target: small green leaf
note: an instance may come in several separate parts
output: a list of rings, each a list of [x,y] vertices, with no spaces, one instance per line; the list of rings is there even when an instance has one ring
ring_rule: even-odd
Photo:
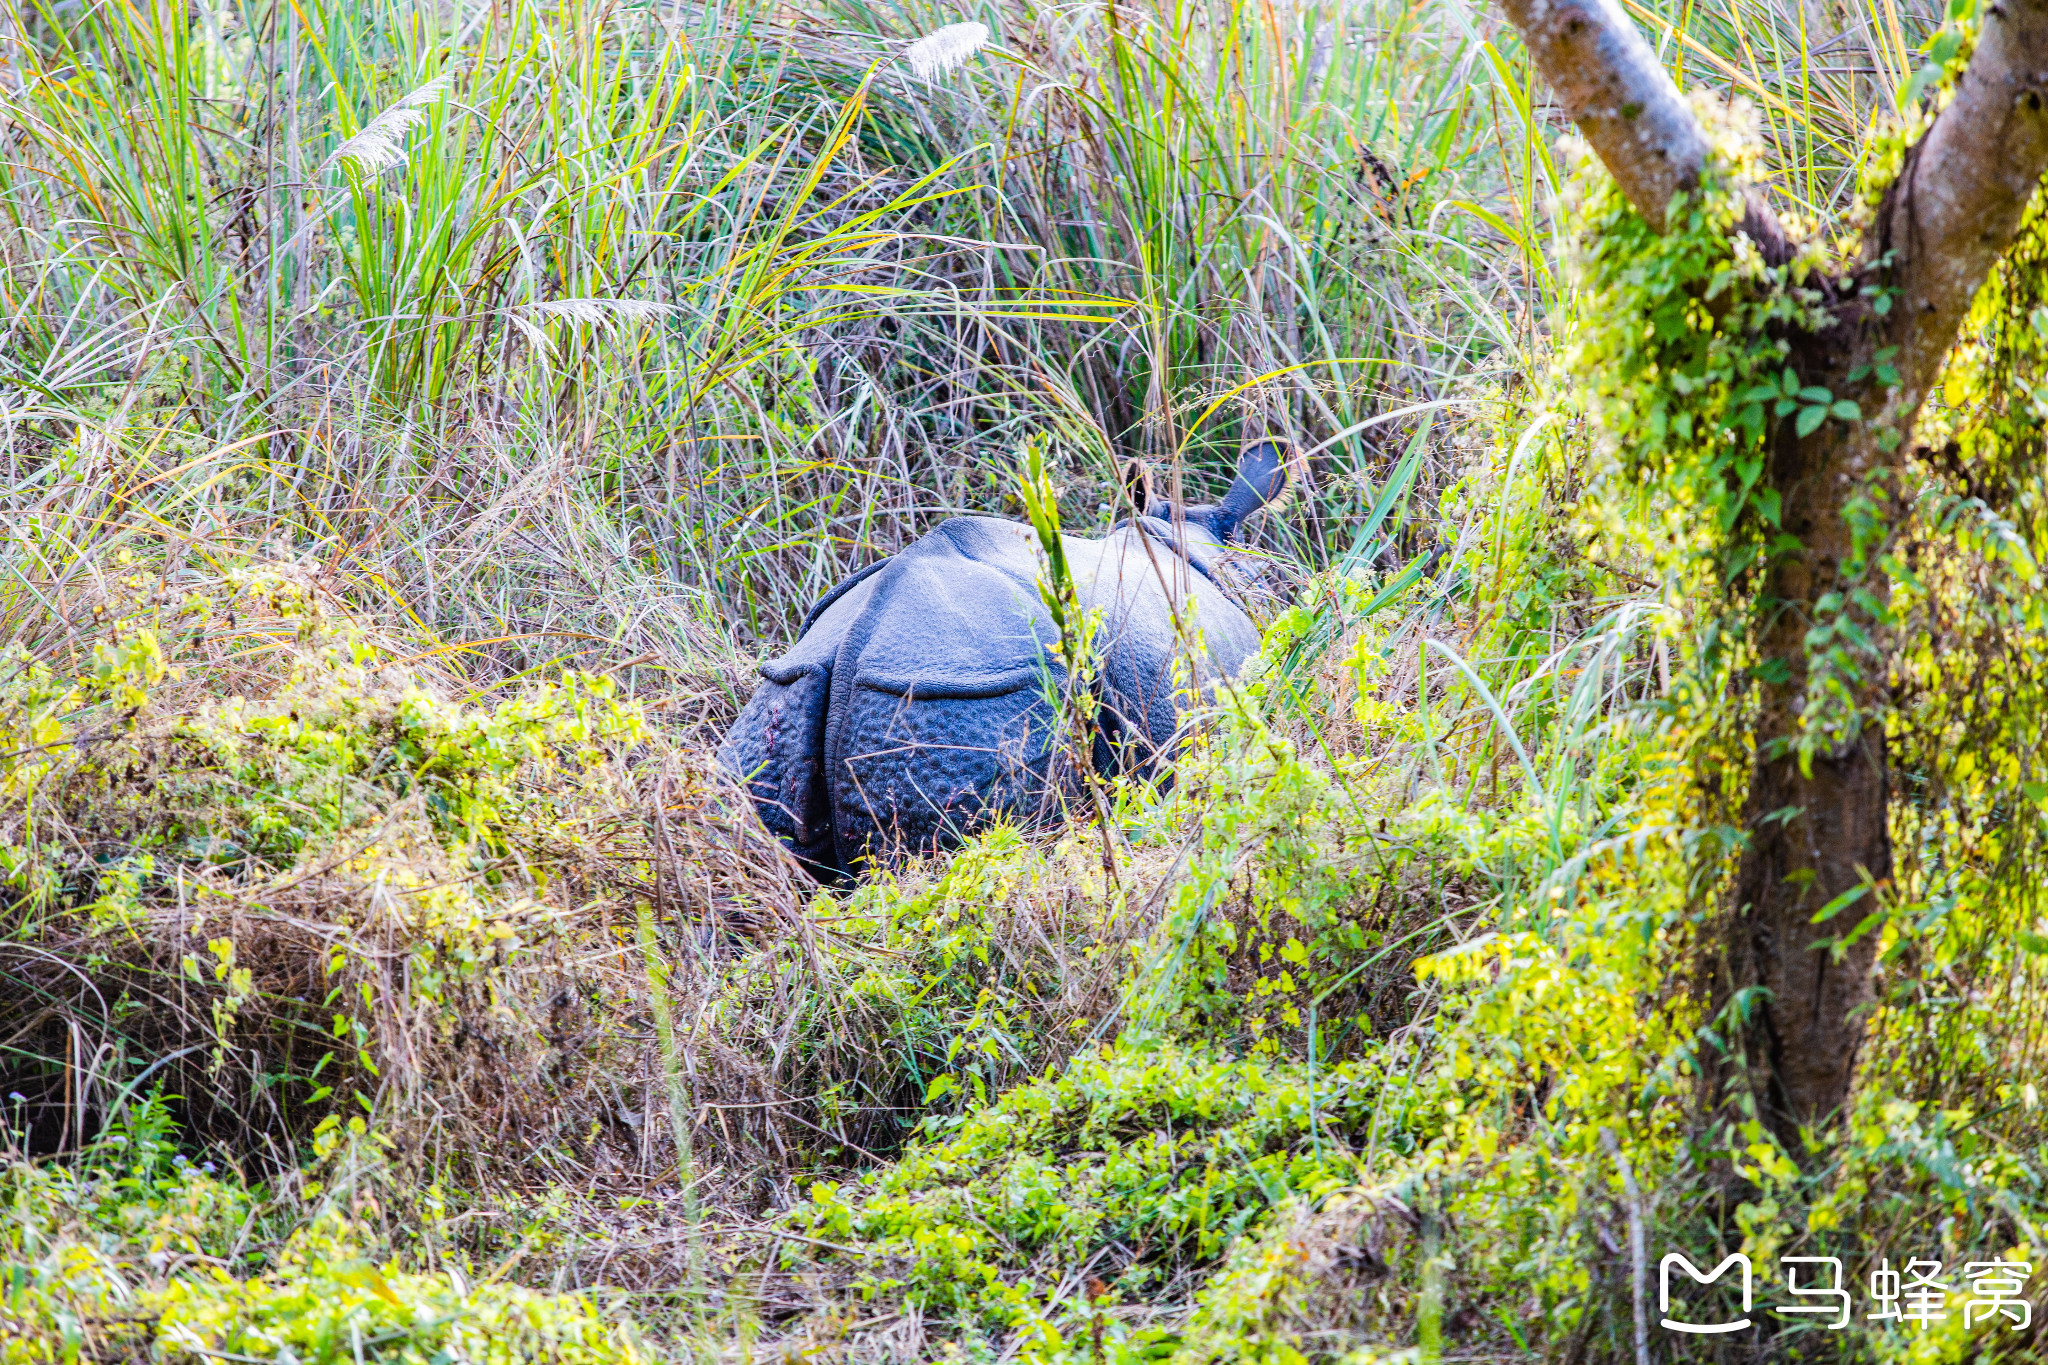
[[[1862,899],[1871,889],[1872,883],[1864,882],[1836,896],[1812,917],[1811,923],[1820,924],[1832,918],[1842,910]]]
[[[1907,108],[1919,101],[1928,88],[1938,82],[1942,73],[1940,64],[1931,61],[1918,69],[1911,79],[1898,91],[1897,102],[1901,109]]]
[[[1826,388],[1819,386],[1806,386],[1800,390],[1799,398],[1808,404],[1827,404],[1833,401],[1831,392]]]
[[[1829,412],[1825,407],[1813,406],[1804,408],[1800,411],[1795,423],[1795,432],[1798,437],[1803,438],[1809,435],[1825,421]]]
[[[1836,401],[1829,409],[1830,414],[1837,419],[1847,422],[1859,421],[1862,415],[1858,404],[1852,400],[1845,399]]]

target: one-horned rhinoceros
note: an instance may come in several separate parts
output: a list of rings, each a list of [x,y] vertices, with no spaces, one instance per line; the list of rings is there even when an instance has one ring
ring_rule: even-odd
[[[819,875],[832,879],[900,851],[923,851],[951,844],[1000,815],[1031,825],[1053,816],[1072,792],[1055,703],[1068,676],[1054,646],[1059,634],[1038,586],[1046,570],[1032,528],[1000,518],[968,516],[945,521],[909,547],[841,582],[812,608],[792,649],[760,668],[763,681],[720,748],[720,763],[748,785],[765,825]],[[1249,517],[1285,489],[1294,460],[1282,446],[1266,441],[1243,450],[1235,479],[1220,504],[1179,507],[1153,500],[1140,465],[1129,482],[1142,515],[1119,524],[1102,540],[1062,537],[1081,606],[1102,613],[1095,635],[1097,723],[1090,759],[1098,771],[1148,774],[1167,756],[1190,700],[1238,671],[1260,646],[1259,629],[1222,583],[1229,548]]]

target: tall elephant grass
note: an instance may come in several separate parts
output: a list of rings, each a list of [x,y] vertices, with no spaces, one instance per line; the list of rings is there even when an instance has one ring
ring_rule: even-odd
[[[979,147],[987,165],[976,193],[957,204],[975,235],[1001,244],[990,265],[1009,287],[1128,300],[1112,330],[992,335],[992,351],[1054,390],[1089,423],[1088,439],[1106,449],[1165,462],[1196,493],[1226,474],[1239,437],[1284,434],[1321,456],[1304,551],[1319,559],[1344,521],[1363,515],[1417,419],[1513,347],[1514,281],[1503,276],[1492,228],[1443,204],[1496,198],[1506,177],[1484,115],[1486,72],[1477,38],[1450,9],[1386,4],[1255,6],[1185,2],[1067,8],[1028,2],[958,11],[928,4],[835,0],[831,13],[856,30],[905,37],[950,18],[985,20],[994,34],[988,51],[952,79],[881,111],[904,141]],[[1437,487],[1455,476],[1439,461]]]
[[[488,646],[495,668],[531,666],[595,642],[686,664],[725,635],[728,620],[770,635],[847,564],[901,541],[935,510],[935,445],[960,418],[900,382],[908,370],[958,367],[961,302],[948,280],[979,248],[913,231],[947,192],[947,162],[915,175],[858,164],[867,90],[858,73],[832,89],[782,78],[792,51],[731,23],[695,29],[599,5],[434,11],[385,6],[95,9],[82,24],[26,13],[4,113],[24,153],[0,172],[9,230],[8,484],[35,532],[17,544],[21,631],[48,632],[47,606],[95,562],[167,538],[181,546],[223,535],[314,558],[360,595],[415,621],[426,645]],[[846,349],[882,351],[894,372],[821,398],[819,377]],[[1059,313],[1092,321],[1088,301],[1061,301]]]
[[[108,4],[74,11],[10,1],[0,107],[14,152],[0,163],[5,496],[30,530],[8,555],[18,630],[39,641],[85,565],[118,551],[243,541],[306,556],[482,681],[570,656],[702,670],[729,637],[775,639],[836,578],[956,510],[1001,510],[1023,437],[1047,435],[1072,525],[1115,505],[1114,457],[1145,454],[1198,494],[1223,474],[1240,435],[1288,434],[1318,454],[1313,489],[1279,537],[1312,563],[1349,550],[1420,425],[1423,498],[1457,481],[1470,461],[1447,440],[1463,389],[1528,363],[1569,303],[1549,265],[1554,119],[1484,6],[1397,3],[942,7],[837,0],[809,13],[538,5]],[[1911,79],[1932,7],[1741,2],[1644,6],[1637,16],[1688,80],[1749,95],[1784,166],[1780,192],[1818,208],[1850,191],[1856,138]],[[914,72],[902,51],[920,33],[984,21],[989,44],[943,71]]]
[[[1387,462],[1376,438],[1444,402],[1455,379],[1503,342],[1500,276],[1464,277],[1487,252],[1445,230],[1488,232],[1474,217],[1429,212],[1437,186],[1485,199],[1497,184],[1464,78],[1480,65],[1460,29],[1399,5],[1289,11],[1158,9],[993,14],[994,44],[955,69],[920,77],[901,58],[905,41],[953,16],[843,12],[841,28],[776,26],[763,13],[569,6],[231,3],[194,8],[121,2],[79,12],[16,7],[1,109],[17,153],[1,165],[6,498],[30,530],[9,551],[11,630],[40,647],[96,598],[92,567],[126,550],[175,572],[250,547],[312,559],[348,594],[412,628],[454,673],[482,682],[564,659],[631,661],[636,685],[721,674],[731,636],[774,639],[835,579],[955,510],[1003,510],[1015,450],[1030,433],[1051,438],[1071,521],[1084,525],[1113,503],[1117,452],[1169,460],[1195,491],[1239,434],[1284,432],[1328,455],[1299,547],[1314,556],[1372,499]]]

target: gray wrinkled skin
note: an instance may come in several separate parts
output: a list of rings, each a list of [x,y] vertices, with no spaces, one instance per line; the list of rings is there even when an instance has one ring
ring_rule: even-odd
[[[1054,820],[1077,791],[1061,751],[1055,705],[1067,677],[1051,648],[1058,634],[1036,586],[1042,569],[1034,534],[1026,526],[993,517],[959,517],[943,523],[907,549],[849,579],[821,601],[794,647],[760,669],[763,681],[718,753],[723,767],[748,783],[764,823],[821,877],[846,875],[895,855],[950,846],[1000,816],[1031,826]],[[1230,531],[1266,499],[1246,483],[1242,467],[1239,482],[1218,509],[1188,509],[1178,521],[1150,515],[1122,524],[1102,540],[1063,538],[1083,606],[1100,609],[1098,700],[1102,735],[1089,758],[1099,772],[1149,774],[1169,755],[1181,715],[1196,698],[1243,667],[1261,645],[1257,626],[1214,580]],[[1276,447],[1274,455],[1250,471],[1274,492],[1284,482]]]

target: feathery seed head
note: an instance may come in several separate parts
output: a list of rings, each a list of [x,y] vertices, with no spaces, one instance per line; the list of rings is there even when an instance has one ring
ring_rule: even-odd
[[[339,162],[352,161],[362,174],[375,174],[403,166],[405,162],[404,140],[407,133],[426,120],[425,108],[444,98],[453,80],[454,72],[448,72],[422,85],[364,126],[357,134],[343,143],[319,168],[323,172]]]
[[[990,32],[986,25],[975,21],[944,26],[910,44],[903,54],[913,74],[921,80],[930,81],[959,67],[989,43]]]

